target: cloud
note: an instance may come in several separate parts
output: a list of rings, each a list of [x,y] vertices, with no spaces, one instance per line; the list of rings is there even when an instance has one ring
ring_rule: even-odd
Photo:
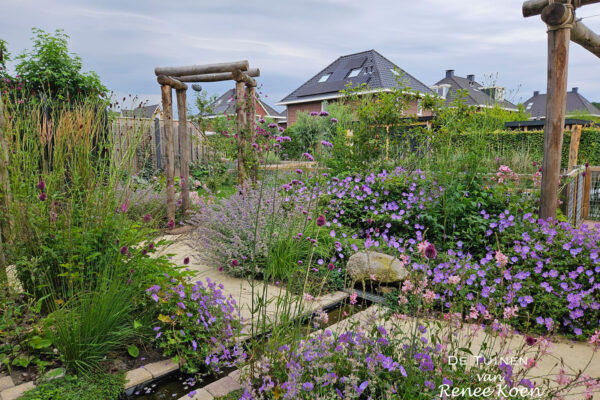
[[[522,0],[467,0],[450,2],[446,0],[397,1],[389,0],[331,0],[281,1],[257,0],[250,2],[227,0],[212,2],[183,0],[166,3],[153,0],[131,2],[125,1],[55,0],[51,7],[42,0],[22,0],[4,3],[0,23],[13,55],[29,46],[30,28],[35,26],[50,31],[62,27],[71,37],[71,49],[82,57],[85,69],[95,70],[110,88],[119,93],[141,94],[156,99],[159,93],[153,70],[156,66],[193,64],[248,59],[251,65],[261,68],[260,83],[269,103],[275,103],[341,55],[374,48],[423,82],[430,85],[442,78],[445,69],[455,69],[458,75],[475,74],[479,77],[498,73],[498,82],[526,97],[534,90],[545,90],[546,53],[546,29],[539,17],[523,18],[521,14]],[[569,85],[578,87],[589,100],[600,100],[600,84],[596,78],[599,59],[572,44]],[[219,94],[233,85],[229,82],[204,85],[210,93]],[[580,11],[581,15],[600,14],[600,6],[594,5]],[[600,30],[600,18],[585,20],[592,29]]]

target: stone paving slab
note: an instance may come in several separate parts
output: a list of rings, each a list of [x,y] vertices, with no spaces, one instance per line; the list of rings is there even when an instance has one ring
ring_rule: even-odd
[[[20,385],[11,387],[0,392],[0,400],[16,400],[26,391],[34,388],[35,386],[33,382],[27,382]]]
[[[0,378],[0,392],[4,390],[15,386],[14,385],[12,378],[9,376],[3,376],[1,377]]]
[[[151,374],[153,378],[157,378],[165,375],[178,369],[179,365],[170,359],[164,360],[148,364],[142,367]]]
[[[204,389],[198,389],[194,391],[196,392],[195,393],[192,398],[188,395],[183,396],[178,399],[181,400],[213,400],[214,398],[209,392]]]
[[[126,374],[126,382],[124,388],[126,390],[142,384],[153,379],[152,373],[141,367],[133,370],[128,371]]]
[[[241,387],[235,380],[228,376],[223,378],[204,387],[204,389],[210,393],[213,397],[217,397],[224,396],[235,390],[241,389]]]

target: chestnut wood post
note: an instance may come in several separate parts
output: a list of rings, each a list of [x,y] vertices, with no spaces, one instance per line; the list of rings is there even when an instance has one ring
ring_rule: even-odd
[[[187,128],[186,94],[186,89],[178,89],[176,92],[178,115],[178,128],[180,163],[180,171],[182,182],[181,196],[182,202],[182,210],[184,214],[189,208],[190,203],[189,194],[189,189],[190,185],[189,178],[189,155],[190,147],[188,139]]]
[[[246,86],[245,90],[247,99],[246,98],[246,103],[248,107],[246,114],[247,122],[247,130],[246,132],[248,140],[255,141],[256,127],[256,90],[254,86]],[[251,165],[250,169],[252,182],[256,183],[258,176],[258,167],[259,161],[256,153],[248,146],[247,148],[248,152],[252,152],[252,156],[250,157]]]
[[[560,3],[553,3],[545,8],[542,13],[542,19],[549,25],[548,36],[548,65],[547,88],[546,120],[544,135],[544,151],[541,190],[541,199],[539,217],[544,219],[549,218],[556,218],[560,173],[561,155],[565,117],[568,65],[569,44],[571,30],[568,24],[573,18],[572,10]]]
[[[570,149],[569,154],[568,169],[569,173],[577,164],[578,152],[582,130],[582,125],[574,125],[571,130]]]
[[[238,157],[238,184],[242,187],[245,181],[247,173],[246,164],[246,143],[245,132],[246,128],[245,119],[245,96],[244,81],[236,81],[236,117],[237,135]]]
[[[6,123],[4,115],[4,109],[2,96],[0,93],[0,215],[8,217],[8,211],[10,192],[10,186],[8,172],[9,155],[8,146]],[[0,283],[7,281],[6,268],[7,266],[4,252],[3,241],[3,235],[8,238],[8,228],[9,224],[7,219],[0,217]]]
[[[170,85],[161,85],[162,108],[163,108],[166,163],[165,170],[166,174],[167,206],[167,218],[169,222],[175,222],[175,197],[174,178],[175,160],[173,138],[173,121],[172,98],[172,90]]]

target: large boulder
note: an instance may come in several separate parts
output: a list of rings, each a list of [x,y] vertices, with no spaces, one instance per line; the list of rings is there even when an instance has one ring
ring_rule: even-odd
[[[408,272],[400,260],[392,256],[383,253],[362,251],[353,255],[348,259],[347,266],[347,270],[351,278],[356,281],[370,280],[374,276],[377,281],[384,283],[391,283],[400,281],[406,278]]]

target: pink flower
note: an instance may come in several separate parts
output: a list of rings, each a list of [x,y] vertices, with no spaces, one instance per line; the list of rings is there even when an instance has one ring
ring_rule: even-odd
[[[455,275],[448,277],[448,282],[451,284],[458,284],[460,281],[460,277],[456,275]]]
[[[39,200],[41,201],[45,201],[47,197],[45,193],[41,193],[39,196]]]
[[[508,257],[505,255],[500,251],[496,251],[495,256],[496,261],[498,266],[500,267],[504,267],[507,265],[508,261]]]
[[[434,292],[428,289],[427,289],[424,294],[423,297],[424,302],[427,303],[431,303],[435,300],[435,296],[436,296]]]
[[[40,180],[36,186],[39,190],[44,191],[46,187],[45,183],[42,179],[41,182]]]
[[[357,303],[357,294],[358,293],[354,292],[350,295],[349,300],[350,304],[353,305]]]
[[[233,259],[231,262],[231,264],[234,268],[235,267],[239,265],[239,261],[237,259]]]
[[[512,307],[505,307],[503,315],[504,319],[507,319],[518,316],[517,315],[517,311],[519,310],[518,306],[514,306]]]
[[[128,250],[127,246],[122,246],[120,249],[121,254],[125,255],[126,253],[127,255]]]
[[[312,302],[314,299],[315,298],[311,295],[307,293],[304,293],[303,296],[304,301],[308,302]]]
[[[421,242],[417,245],[417,249],[420,254],[424,256],[425,249],[431,244],[426,240]]]
[[[310,161],[314,161],[314,157],[309,153],[303,153],[303,156],[309,160]]]
[[[332,263],[329,263],[328,266],[328,268],[330,271],[334,269],[335,267],[336,266]]]
[[[143,218],[143,221],[146,223],[150,222],[152,218],[153,217],[149,214],[145,214]]]
[[[128,210],[128,203],[126,200],[121,206],[120,208],[121,212],[126,213]]]
[[[174,220],[170,220],[167,224],[167,227],[170,229],[174,229],[175,224]]]
[[[190,261],[190,258],[189,257],[185,257],[183,261],[184,265],[188,265]]]
[[[600,330],[597,330],[590,338],[590,339],[588,343],[594,345],[594,351],[597,351],[600,346]]]

